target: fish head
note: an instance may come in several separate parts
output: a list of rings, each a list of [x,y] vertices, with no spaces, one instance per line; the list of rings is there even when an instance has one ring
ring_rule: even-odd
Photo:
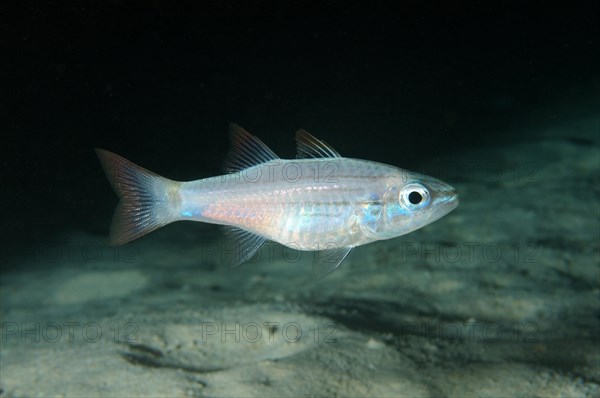
[[[378,240],[388,239],[409,233],[425,226],[441,218],[457,207],[459,203],[457,191],[448,184],[429,176],[398,169],[392,177],[386,179],[385,187],[382,186],[379,196],[379,205],[378,217],[371,217],[372,222],[363,224],[363,230],[372,238]]]

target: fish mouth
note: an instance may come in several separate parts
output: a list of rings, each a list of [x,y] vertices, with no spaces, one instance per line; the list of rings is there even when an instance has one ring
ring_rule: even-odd
[[[456,208],[459,204],[459,197],[458,193],[454,187],[439,180],[431,179],[426,184],[432,194],[433,203],[432,203],[435,208],[433,211],[438,214],[439,218]]]
[[[439,194],[439,195],[436,201],[437,206],[441,209],[443,209],[444,213],[445,214],[451,211],[456,208],[459,204],[459,196],[455,189],[449,189]]]
[[[452,205],[453,208],[456,208],[459,204],[459,197],[458,193],[454,190],[452,190],[448,195],[448,200],[447,198],[446,202],[448,205]]]

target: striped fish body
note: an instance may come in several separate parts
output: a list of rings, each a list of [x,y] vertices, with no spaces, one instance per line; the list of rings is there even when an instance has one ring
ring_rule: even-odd
[[[240,248],[236,263],[249,259],[267,239],[298,250],[317,251],[325,250],[334,254],[325,273],[335,269],[353,247],[379,240],[388,239],[409,233],[442,217],[458,205],[457,194],[451,186],[436,179],[377,162],[342,157],[326,143],[301,130],[297,133],[298,159],[290,160],[280,159],[258,139],[236,125],[232,125],[231,132],[233,145],[227,164],[229,174],[190,182],[180,182],[169,180],[136,165],[119,156],[103,150],[97,151],[110,182],[121,200],[115,212],[111,229],[111,242],[117,244],[126,243],[171,222],[185,220],[225,225]]]
[[[180,216],[191,220],[235,226],[298,250],[320,250],[327,246],[342,247],[353,247],[377,240],[376,236],[366,234],[363,225],[373,216],[379,217],[382,210],[386,187],[393,184],[395,169],[389,166],[369,161],[343,158],[324,158],[320,159],[275,160],[231,174],[182,184],[180,192],[181,198]]]

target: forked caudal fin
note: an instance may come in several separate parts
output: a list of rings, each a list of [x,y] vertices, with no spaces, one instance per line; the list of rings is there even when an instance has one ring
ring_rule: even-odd
[[[115,210],[110,230],[110,244],[119,245],[129,242],[140,237],[177,219],[177,213],[173,211],[173,198],[177,190],[177,182],[162,177],[133,163],[118,155],[102,149],[95,149],[108,179],[120,201]]]

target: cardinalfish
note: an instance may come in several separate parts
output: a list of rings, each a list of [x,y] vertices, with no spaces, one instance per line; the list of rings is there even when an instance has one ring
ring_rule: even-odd
[[[458,195],[453,187],[434,178],[373,161],[342,157],[333,147],[303,130],[296,131],[297,159],[281,159],[260,140],[239,126],[230,124],[232,148],[226,161],[226,175],[185,182],[170,180],[143,168],[113,153],[100,149],[96,150],[108,178],[120,201],[116,208],[110,230],[110,243],[118,245],[127,243],[169,223],[185,220],[224,225],[235,246],[235,264],[240,264],[251,258],[268,239],[297,250],[318,252],[313,267],[321,278],[336,269],[354,247],[407,234],[439,219],[457,207]]]

